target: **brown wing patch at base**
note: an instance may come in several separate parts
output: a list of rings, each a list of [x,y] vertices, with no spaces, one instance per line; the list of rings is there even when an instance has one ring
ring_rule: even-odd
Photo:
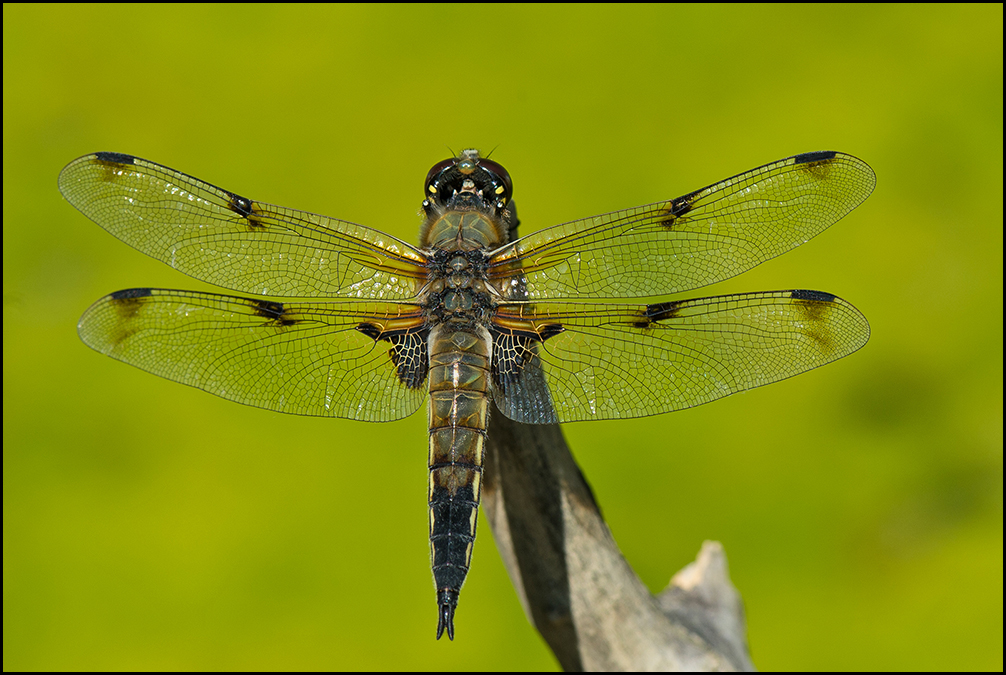
[[[397,370],[399,380],[409,389],[419,389],[423,387],[429,370],[427,339],[428,332],[418,333],[407,333],[390,337],[389,341],[394,347],[389,351],[389,355]]]
[[[491,367],[492,378],[496,386],[504,387],[519,381],[523,370],[528,361],[534,357],[536,346],[539,342],[537,335],[512,331],[508,333],[493,329],[493,345]]]
[[[551,338],[566,331],[562,324],[552,323],[539,326],[536,331],[529,330],[525,331],[506,329],[494,326],[490,329],[493,339],[492,362],[491,371],[494,382],[498,387],[514,384],[520,381],[524,370],[537,353],[538,345]]]
[[[365,322],[356,326],[356,330],[376,341],[385,341],[392,345],[388,352],[389,357],[396,368],[398,379],[406,387],[413,390],[423,388],[429,371],[429,362],[427,342],[429,331],[425,326],[414,328],[384,331],[378,324]]]

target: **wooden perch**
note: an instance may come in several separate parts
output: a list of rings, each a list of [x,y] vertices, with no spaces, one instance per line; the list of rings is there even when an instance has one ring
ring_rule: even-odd
[[[490,427],[482,503],[499,550],[526,613],[566,671],[754,670],[748,653],[742,601],[729,579],[724,551],[718,542],[704,542],[696,560],[677,573],[663,592],[654,597],[625,561],[602,517],[589,486],[572,457],[558,425],[526,425],[513,422],[494,409]]]

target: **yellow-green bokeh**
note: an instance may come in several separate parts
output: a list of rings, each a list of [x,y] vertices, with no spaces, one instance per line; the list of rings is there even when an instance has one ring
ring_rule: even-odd
[[[827,368],[700,408],[655,418],[569,425],[567,436],[630,563],[655,591],[694,556],[704,538],[722,540],[746,606],[753,660],[762,669],[1002,669],[1002,6],[629,7],[567,6],[3,6],[4,669],[526,669],[555,667],[555,660],[524,617],[484,524],[458,612],[456,642],[434,642],[435,609],[426,538],[424,415],[384,425],[285,416],[239,406],[130,368],[88,350],[75,335],[75,322],[88,304],[109,291],[138,285],[211,290],[118,242],[64,202],[55,188],[59,168],[81,154],[102,149],[141,155],[258,199],[338,216],[414,241],[424,173],[451,148],[482,147],[511,171],[525,232],[566,220],[669,198],[757,165],[802,151],[840,149],[868,160],[879,175],[876,193],[858,210],[802,248],[698,294],[814,287],[854,302],[872,322],[873,338],[862,351]]]

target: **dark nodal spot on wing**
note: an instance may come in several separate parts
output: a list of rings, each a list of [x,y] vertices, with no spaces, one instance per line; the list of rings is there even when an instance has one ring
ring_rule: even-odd
[[[252,212],[252,202],[248,199],[227,191],[228,203],[228,208],[238,214],[244,216],[249,216]]]
[[[646,312],[646,317],[652,321],[660,321],[675,318],[678,314],[681,303],[671,301],[666,302],[647,305]]]
[[[251,305],[256,315],[267,319],[276,326],[287,326],[294,325],[298,321],[289,316],[283,303],[274,301],[260,300],[252,300]]]
[[[830,303],[835,301],[837,296],[826,292],[800,289],[791,291],[790,297],[795,300],[800,300],[822,302]]]
[[[361,323],[354,328],[360,332],[376,341],[380,338],[382,331],[378,326],[368,323]]]
[[[131,165],[135,163],[135,158],[134,156],[122,153],[110,152],[98,152],[94,154],[95,161],[103,163],[122,165]]]
[[[689,212],[692,208],[692,203],[697,195],[697,191],[677,198],[672,201],[671,212],[674,216],[680,216]]]
[[[803,153],[794,157],[794,164],[802,164],[819,162],[833,159],[838,154],[833,151],[818,151],[814,152]]]
[[[254,230],[261,229],[265,227],[264,223],[256,215],[255,208],[255,204],[252,200],[230,192],[225,192],[228,199],[227,208],[245,219],[250,229]]]
[[[272,319],[280,318],[284,311],[284,304],[280,302],[263,300],[252,300],[251,303],[256,315]]]
[[[675,199],[671,201],[670,207],[665,212],[666,216],[661,221],[661,225],[671,228],[678,218],[688,213],[692,208],[692,203],[699,192],[693,192]]]
[[[557,335],[564,332],[565,328],[560,324],[547,324],[542,326],[538,331],[538,335],[542,341],[544,341]]]

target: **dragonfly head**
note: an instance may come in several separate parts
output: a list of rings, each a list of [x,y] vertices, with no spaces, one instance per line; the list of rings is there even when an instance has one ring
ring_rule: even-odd
[[[480,157],[477,149],[465,149],[456,157],[440,161],[430,169],[425,182],[426,198],[422,205],[428,217],[445,210],[477,210],[494,214],[502,212],[509,203],[512,193],[512,181],[506,169],[496,162]]]

